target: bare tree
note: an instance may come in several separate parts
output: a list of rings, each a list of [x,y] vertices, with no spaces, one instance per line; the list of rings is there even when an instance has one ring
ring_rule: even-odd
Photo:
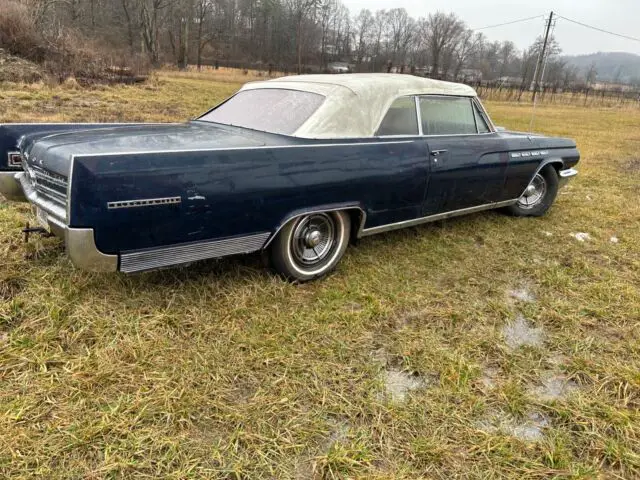
[[[440,72],[440,68],[446,54],[454,50],[460,36],[465,31],[465,24],[454,14],[446,14],[439,12],[430,15],[422,25],[422,37],[430,54],[432,75],[439,76],[444,72]]]
[[[484,41],[484,37],[482,33],[475,33],[471,30],[467,29],[460,36],[455,49],[456,66],[455,68],[454,77],[456,80],[459,76],[461,71],[466,65],[470,58],[477,55]]]
[[[407,49],[413,37],[415,29],[415,22],[408,14],[404,8],[396,8],[390,10],[387,15],[387,19],[390,35],[389,40],[392,58],[393,61],[404,65],[406,58]]]
[[[138,0],[141,2],[140,15],[140,23],[144,44],[150,61],[154,66],[158,66],[160,62],[160,40],[159,36],[160,28],[160,24],[162,20],[161,16],[163,11],[169,4],[169,0]]]
[[[368,52],[368,45],[371,40],[370,38],[374,25],[374,18],[370,10],[366,9],[363,9],[354,20],[356,53],[356,65],[360,65]]]
[[[298,74],[302,73],[302,59],[304,44],[306,38],[304,28],[305,20],[309,20],[315,24],[315,16],[316,10],[321,6],[321,0],[287,0],[289,8],[295,21],[296,33],[296,48],[297,70]]]

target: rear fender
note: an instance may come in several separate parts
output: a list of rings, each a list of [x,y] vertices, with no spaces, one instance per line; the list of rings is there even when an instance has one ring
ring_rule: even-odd
[[[366,211],[360,202],[347,202],[349,203],[332,204],[316,206],[293,211],[286,215],[279,223],[263,247],[265,250],[275,238],[283,227],[293,220],[304,215],[323,212],[342,211],[349,213],[352,224],[352,239],[359,237],[366,221]]]

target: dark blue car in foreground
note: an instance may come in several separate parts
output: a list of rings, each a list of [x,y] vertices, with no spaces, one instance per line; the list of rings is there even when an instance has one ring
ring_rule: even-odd
[[[496,130],[471,87],[411,76],[386,74],[349,74],[296,76],[248,84],[229,99],[193,121],[182,124],[7,124],[0,126],[0,191],[9,199],[31,201],[43,226],[66,241],[67,252],[76,266],[90,270],[135,272],[191,263],[199,260],[267,250],[275,268],[288,278],[304,282],[324,275],[337,265],[351,239],[482,210],[501,208],[517,216],[540,216],[550,208],[562,183],[574,175],[579,153],[573,140]]]

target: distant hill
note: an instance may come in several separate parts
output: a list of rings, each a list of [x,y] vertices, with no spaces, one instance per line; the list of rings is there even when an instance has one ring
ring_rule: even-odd
[[[577,67],[584,76],[593,64],[597,71],[597,80],[607,82],[640,84],[640,55],[622,52],[599,52],[593,54],[574,56],[565,56],[561,57],[570,65]]]

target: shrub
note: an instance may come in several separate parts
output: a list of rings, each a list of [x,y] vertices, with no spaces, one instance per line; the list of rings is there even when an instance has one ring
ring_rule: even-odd
[[[51,24],[48,28],[39,25],[26,0],[0,0],[0,48],[15,56],[42,64],[45,72],[49,74],[58,82],[63,82],[69,78],[75,78],[79,84],[107,82],[112,83],[121,82],[132,83],[141,80],[149,70],[148,62],[139,57],[106,50],[94,40],[89,40],[80,32],[70,28],[61,28]]]
[[[26,5],[13,0],[3,0],[0,4],[0,48],[4,48],[9,53],[20,57],[35,61],[40,62],[45,58],[46,51],[44,39],[37,29],[35,20]]]

